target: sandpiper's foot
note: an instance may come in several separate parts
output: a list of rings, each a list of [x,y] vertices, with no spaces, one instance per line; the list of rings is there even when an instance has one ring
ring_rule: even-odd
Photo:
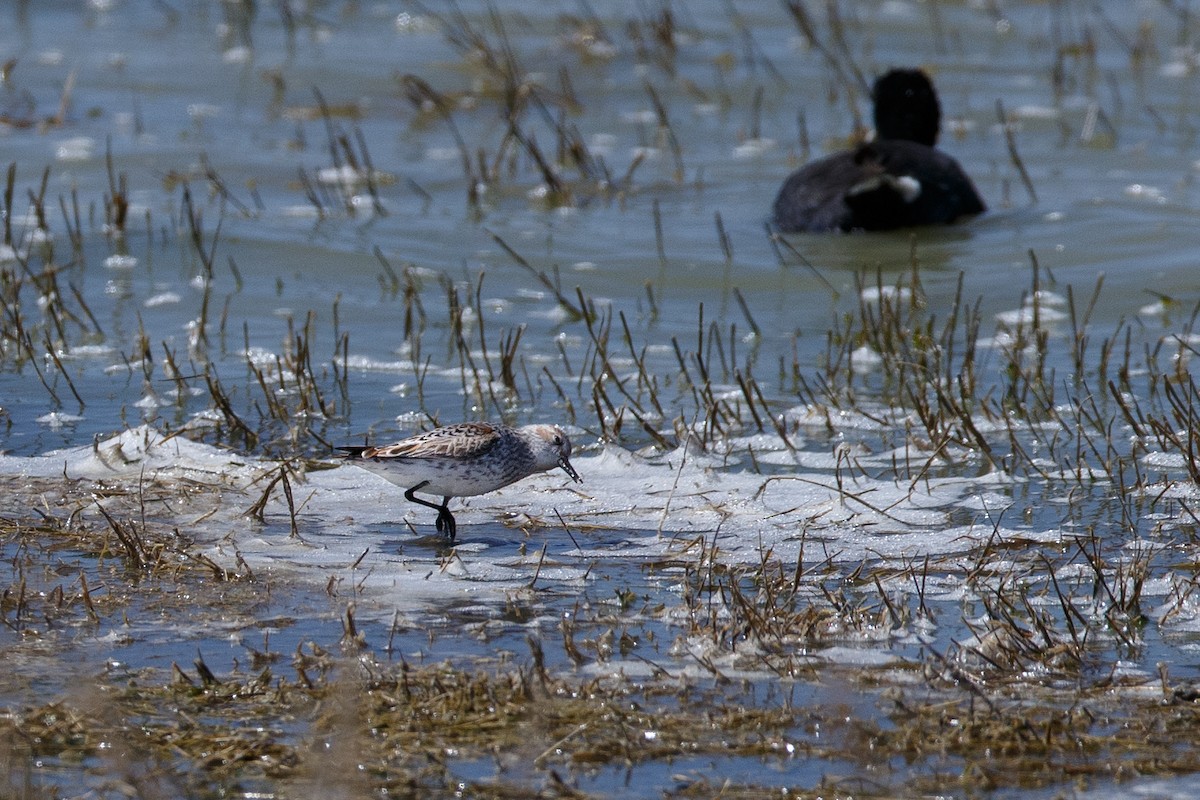
[[[445,533],[450,543],[454,542],[456,534],[456,522],[453,516],[447,507],[443,506],[439,508],[436,523],[436,531]]]

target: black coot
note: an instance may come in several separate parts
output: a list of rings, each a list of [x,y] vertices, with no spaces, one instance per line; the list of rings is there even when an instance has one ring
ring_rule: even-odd
[[[877,231],[925,225],[947,224],[987,210],[972,183],[956,161],[935,147],[940,128],[940,106],[935,90],[926,75],[918,70],[893,70],[876,79],[872,92],[876,138],[852,150],[838,153],[805,165],[786,179],[774,203],[774,225],[780,232]]]

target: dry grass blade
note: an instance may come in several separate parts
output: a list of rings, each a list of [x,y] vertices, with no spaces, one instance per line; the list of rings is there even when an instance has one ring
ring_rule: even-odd
[[[556,282],[551,280],[544,271],[537,270],[498,235],[488,230],[488,235],[497,243],[512,260],[535,277],[547,290],[551,292],[561,306],[576,319],[584,319],[587,315],[583,308],[575,305],[562,293]]]

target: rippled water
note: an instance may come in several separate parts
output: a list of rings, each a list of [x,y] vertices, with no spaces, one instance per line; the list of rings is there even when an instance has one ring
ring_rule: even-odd
[[[798,113],[813,156],[835,147],[850,130],[846,100],[820,53],[805,47],[781,8],[736,10],[721,7],[677,9],[678,43],[667,57],[640,57],[621,31],[634,12],[616,9],[586,28],[574,7],[509,10],[503,31],[520,64],[553,93],[566,74],[578,103],[569,124],[616,181],[643,154],[626,191],[599,193],[579,179],[575,202],[552,208],[537,198],[544,186],[528,156],[506,142],[503,170],[472,210],[455,137],[436,113],[414,110],[399,79],[412,74],[459,99],[454,121],[472,159],[495,159],[506,129],[485,69],[448,43],[438,24],[385,4],[318,5],[286,27],[272,9],[244,19],[235,4],[162,6],[144,14],[124,2],[78,10],[18,4],[3,43],[15,62],[4,94],[8,116],[31,126],[10,128],[4,138],[7,158],[17,166],[16,235],[31,235],[24,200],[47,168],[46,213],[70,282],[87,297],[101,336],[66,332],[84,408],[55,383],[68,424],[37,421],[56,407],[30,369],[0,373],[9,426],[0,447],[30,454],[118,429],[124,420],[176,413],[135,405],[165,385],[160,373],[147,383],[117,367],[134,358],[141,331],[157,359],[163,343],[186,354],[185,327],[200,315],[199,266],[180,229],[181,181],[188,180],[207,235],[216,232],[209,357],[222,369],[239,370],[246,341],[267,359],[313,313],[313,352],[326,362],[349,333],[351,393],[330,436],[388,427],[415,404],[393,388],[416,382],[405,358],[401,302],[379,286],[387,278],[375,250],[397,271],[413,268],[431,329],[421,357],[433,359],[425,404],[450,420],[495,412],[462,400],[458,363],[439,376],[447,357],[445,275],[465,300],[481,297],[491,332],[526,324],[520,350],[535,375],[542,360],[557,361],[555,337],[579,340],[578,326],[564,326],[542,284],[498,247],[497,236],[573,298],[576,287],[624,316],[657,370],[674,367],[671,339],[694,340],[701,302],[706,321],[749,328],[730,291],[738,288],[762,330],[783,333],[754,343],[760,374],[798,345],[800,365],[813,361],[830,320],[830,301],[852,302],[854,270],[906,270],[914,245],[932,306],[948,302],[962,272],[966,297],[983,296],[986,311],[1015,308],[1031,283],[1030,250],[1050,277],[1084,297],[1101,273],[1106,283],[1093,321],[1100,332],[1165,296],[1187,303],[1193,272],[1195,189],[1187,54],[1171,50],[1180,22],[1154,3],[1106,9],[1104,19],[1082,10],[1018,3],[1001,15],[972,5],[891,3],[843,11],[856,62],[866,74],[892,64],[923,64],[933,71],[954,129],[944,144],[972,173],[993,211],[965,227],[906,235],[802,238],[796,245],[822,279],[789,256],[782,266],[762,230],[775,189],[800,156]],[[365,150],[378,172],[381,215],[359,194],[349,214],[324,176],[347,157]],[[124,242],[102,235],[108,154],[115,174],[126,176],[132,206]],[[998,101],[1016,120],[1015,141],[1038,196],[1031,205],[996,122]],[[59,200],[77,196],[84,228],[80,258],[70,258]],[[656,125],[651,90],[663,105],[680,157]],[[513,411],[519,417],[552,414],[547,404],[525,396]],[[306,198],[301,173],[326,198],[324,219]],[[465,7],[464,18],[499,42],[483,12]],[[335,112],[332,140],[318,112],[317,93]],[[67,83],[72,85],[63,124],[50,124]],[[553,131],[533,124],[543,150],[554,152]],[[611,52],[580,33],[596,29],[614,41]],[[718,214],[732,250],[728,262],[719,244]],[[657,315],[649,314],[646,283],[656,296]]]
[[[781,4],[703,2],[670,6],[674,32],[669,44],[654,39],[662,8],[636,4],[459,3],[454,11],[383,2],[261,4],[92,2],[80,5],[19,2],[0,13],[0,55],[11,60],[0,93],[0,146],[17,173],[9,218],[19,259],[0,264],[13,279],[51,263],[69,320],[61,329],[43,314],[44,288],[29,280],[7,313],[0,369],[0,452],[26,459],[144,425],[234,449],[234,460],[329,455],[328,444],[401,435],[430,422],[482,418],[562,421],[574,436],[591,501],[511,495],[470,505],[461,553],[524,574],[531,564],[494,519],[497,508],[517,514],[526,504],[615,530],[578,548],[551,582],[607,594],[607,583],[587,580],[594,558],[613,580],[667,587],[602,554],[607,545],[654,558],[660,531],[733,531],[730,559],[753,564],[763,508],[753,502],[744,441],[727,445],[727,460],[729,520],[709,519],[703,506],[639,504],[639,494],[670,487],[673,472],[620,462],[600,441],[634,452],[704,420],[680,361],[706,351],[716,389],[738,395],[737,374],[754,377],[776,414],[803,404],[792,374],[817,375],[830,332],[858,303],[857,283],[909,281],[916,263],[929,309],[947,314],[957,294],[980,307],[987,338],[1001,315],[1016,313],[1035,285],[1084,309],[1102,280],[1086,332],[1097,342],[1129,330],[1135,352],[1190,333],[1189,317],[1200,294],[1194,30],[1186,15],[1166,4],[870,2],[840,7],[841,41],[821,4],[807,5],[833,58],[870,76],[892,65],[923,65],[935,78],[950,127],[942,143],[974,178],[991,211],[962,227],[880,235],[792,237],[793,253],[773,245],[764,227],[778,183],[803,160],[842,147],[866,104],[805,39]],[[389,487],[357,486],[339,470],[309,507],[311,530],[339,565],[367,548],[386,554],[362,607],[380,621],[401,606],[386,588],[441,557],[397,522],[410,510]],[[1032,486],[974,487],[978,464],[952,478],[946,528],[967,536],[1014,496],[1027,507],[1030,536],[1089,525]],[[273,380],[300,352],[327,404],[296,437],[271,414],[255,368]],[[327,572],[296,552],[277,504],[273,524],[238,545],[319,585]],[[604,324],[614,358],[610,399],[637,408],[657,437],[629,415],[598,417],[589,371]],[[517,139],[506,122],[504,88],[485,56],[509,50],[523,73],[530,106]],[[587,169],[557,166],[566,193],[550,193],[532,152],[561,157],[565,131],[587,150]],[[856,435],[812,426],[795,434],[815,470],[830,473],[830,452]],[[954,552],[931,520],[918,519],[891,555]],[[251,439],[225,427],[211,400],[214,380],[244,418],[261,424]],[[1072,377],[1069,319],[1053,327],[1049,356],[1060,380]],[[106,201],[119,189],[130,203],[123,236],[106,225]],[[172,644],[146,640],[129,659],[163,663],[179,656]],[[767,432],[762,465],[782,475],[797,470]],[[514,387],[505,392],[497,352],[514,341]],[[843,542],[847,561],[889,549],[869,539]],[[24,359],[11,333],[19,312],[38,358]],[[281,402],[292,414],[306,407],[286,370]],[[774,513],[814,499],[799,492],[766,499]],[[347,164],[370,162],[374,181],[343,182]],[[593,307],[597,330],[564,312],[565,303]],[[1171,659],[1188,675],[1195,664],[1172,648],[1145,657]],[[662,415],[635,376],[653,376]],[[336,626],[314,603],[296,613]],[[1098,496],[1081,513],[1110,521]],[[420,89],[422,82],[446,100],[443,112]],[[779,552],[798,559],[796,541],[781,538]],[[1107,530],[1117,546],[1129,532],[1117,524]],[[476,647],[462,640],[442,646],[460,654]],[[44,230],[29,197],[43,196]],[[442,602],[436,589],[416,604]]]

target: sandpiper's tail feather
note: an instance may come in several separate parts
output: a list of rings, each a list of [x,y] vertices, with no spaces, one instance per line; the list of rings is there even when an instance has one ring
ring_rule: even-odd
[[[334,448],[340,452],[337,457],[349,460],[359,459],[363,458],[363,454],[368,450],[374,449],[372,447],[364,445],[365,446],[338,446]]]

